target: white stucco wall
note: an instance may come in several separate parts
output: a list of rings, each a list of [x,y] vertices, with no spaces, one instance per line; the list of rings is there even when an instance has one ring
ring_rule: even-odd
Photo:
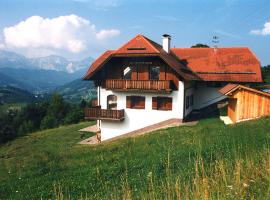
[[[119,122],[111,121],[107,121],[101,120],[101,139],[102,141],[133,131],[143,128],[147,126],[155,124],[172,118],[183,119],[184,89],[184,83],[180,81],[179,84],[179,90],[173,92],[169,94],[155,93],[149,93],[141,92],[137,93],[133,92],[115,92],[110,90],[106,90],[102,88],[100,91],[101,95],[101,109],[107,109],[107,96],[113,94],[117,96],[117,109],[125,109],[125,119]],[[165,96],[173,98],[172,107],[172,111],[152,110],[152,97],[156,97],[158,96]],[[132,109],[126,108],[126,96],[130,96],[133,95],[145,96],[145,109]]]
[[[197,84],[197,86],[194,90],[194,109],[200,109],[217,102],[222,100],[226,98],[227,97],[217,91],[223,87],[213,87],[207,86],[207,85],[202,83],[201,85]]]

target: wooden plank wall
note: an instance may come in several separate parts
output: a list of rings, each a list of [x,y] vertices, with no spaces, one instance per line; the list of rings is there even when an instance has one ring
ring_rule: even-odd
[[[236,120],[239,121],[247,119],[251,119],[264,116],[270,115],[270,97],[261,94],[246,90],[241,90],[237,92],[237,106],[236,111],[237,109],[236,116]]]
[[[236,121],[237,107],[237,99],[233,98],[229,98],[228,111],[228,115],[233,122],[234,123],[236,123],[237,119]]]
[[[173,82],[177,89],[178,89],[179,79],[176,73],[166,64],[162,61],[158,59],[145,59],[141,58],[142,61],[150,62],[153,64],[132,64],[131,66],[130,62],[135,62],[134,59],[124,59],[116,58],[107,63],[105,67],[105,71],[106,77],[101,78],[104,79],[122,79],[123,77],[123,71],[126,66],[128,66],[132,67],[132,80],[149,80],[149,76],[150,76],[149,72],[149,68],[152,66],[160,66],[160,73],[159,80],[170,80]],[[141,59],[136,60],[139,62],[140,60]]]
[[[179,80],[176,74],[171,68],[167,67],[166,72],[166,80],[172,80],[178,90],[179,83]]]

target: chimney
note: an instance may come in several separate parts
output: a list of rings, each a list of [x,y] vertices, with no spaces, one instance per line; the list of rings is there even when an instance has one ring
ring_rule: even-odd
[[[167,34],[164,34],[163,37],[163,48],[168,54],[170,50],[170,46],[171,36]]]

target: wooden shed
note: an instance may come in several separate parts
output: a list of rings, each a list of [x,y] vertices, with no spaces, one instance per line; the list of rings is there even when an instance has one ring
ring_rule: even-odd
[[[270,93],[263,92],[258,90],[241,85],[235,84],[228,84],[220,90],[221,93],[228,96],[229,103],[228,104],[228,116],[232,121],[234,123],[238,122],[252,119],[264,116],[269,116],[270,114]]]

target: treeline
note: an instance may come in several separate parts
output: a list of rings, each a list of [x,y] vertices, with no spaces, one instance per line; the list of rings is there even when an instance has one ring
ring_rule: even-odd
[[[268,84],[270,84],[270,65],[268,65],[266,66],[261,68],[263,81]]]
[[[84,115],[83,108],[86,108],[87,102],[83,100],[80,104],[73,104],[65,102],[62,96],[58,94],[53,94],[49,101],[38,103],[29,104],[20,110],[13,110],[11,109],[4,113],[0,114],[0,143],[4,143],[17,137],[22,136],[35,131],[47,129],[56,127],[60,125],[68,124],[77,123],[84,119]]]

